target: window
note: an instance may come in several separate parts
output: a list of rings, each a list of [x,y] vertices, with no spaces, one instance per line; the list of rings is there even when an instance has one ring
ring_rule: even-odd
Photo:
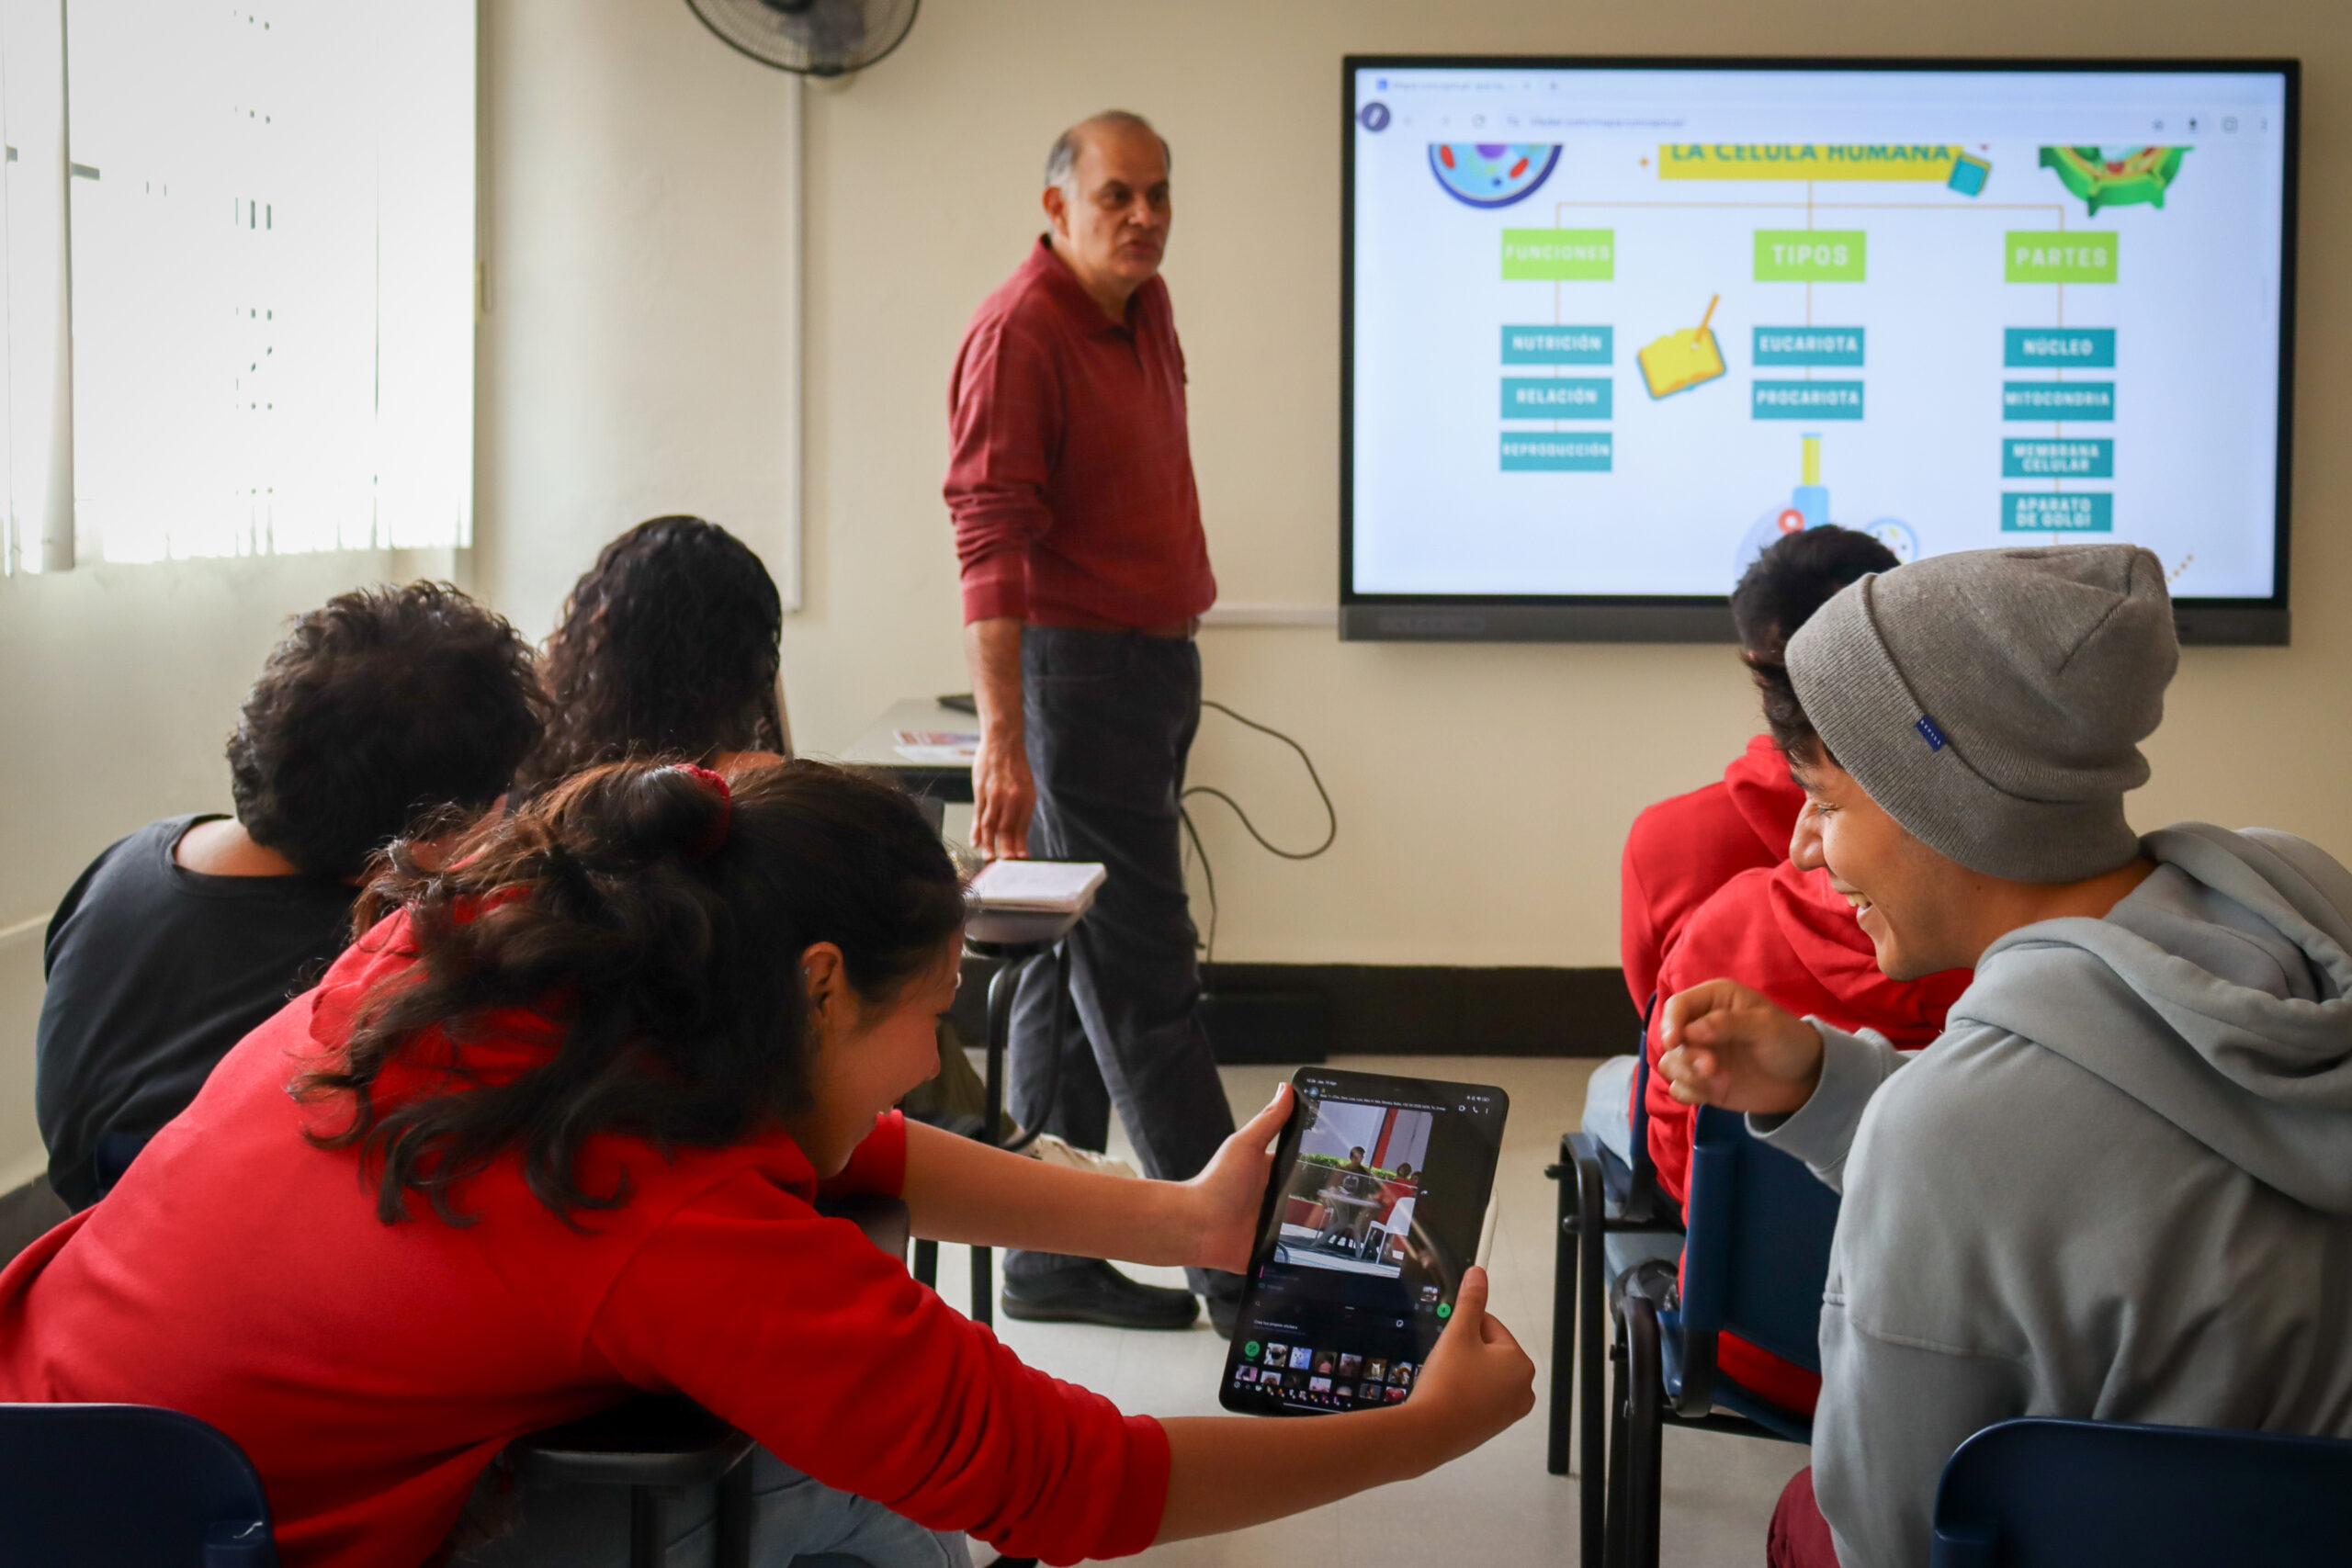
[[[67,0],[61,38],[55,0],[0,0],[0,118],[18,158],[6,166],[10,557],[16,567],[457,545],[470,543],[475,141],[475,23],[471,0],[412,0],[399,7],[330,0],[187,5],[141,0]],[[43,107],[55,126],[62,96],[33,66],[63,59],[66,135],[37,142]],[[62,368],[53,327],[70,298],[71,345]],[[58,508],[62,472],[72,473],[69,550]],[[56,261],[65,255],[71,290],[59,290]]]

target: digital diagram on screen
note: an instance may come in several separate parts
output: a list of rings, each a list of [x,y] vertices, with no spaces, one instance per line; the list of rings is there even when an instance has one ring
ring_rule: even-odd
[[[1356,89],[1351,361],[1352,590],[1370,594],[1724,594],[1755,555],[1784,534],[1829,522],[1874,534],[1900,558],[2038,540],[2132,539],[2156,551],[2180,596],[2268,596],[2276,566],[2283,109],[2270,77],[1754,72],[1361,72]]]

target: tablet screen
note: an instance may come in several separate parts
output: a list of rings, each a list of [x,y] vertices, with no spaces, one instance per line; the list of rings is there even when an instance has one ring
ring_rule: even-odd
[[[1220,1395],[1224,1407],[1244,1413],[1307,1415],[1403,1401],[1449,1316],[1463,1271],[1475,1258],[1508,1110],[1508,1097],[1498,1088],[1309,1067],[1294,1076],[1295,1110],[1281,1136]]]

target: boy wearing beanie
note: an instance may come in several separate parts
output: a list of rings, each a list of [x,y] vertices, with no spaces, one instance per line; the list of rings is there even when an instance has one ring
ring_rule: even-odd
[[[1815,615],[1765,675],[1767,713],[1819,824],[1816,856],[1897,980],[1973,964],[1977,974],[1932,1045],[1908,1057],[1880,1037],[1797,1018],[1728,979],[1696,985],[1666,1003],[1664,1072],[1678,1099],[1747,1111],[1751,1129],[1846,1193],[1825,1293],[1813,1468],[1784,1494],[1770,1543],[1773,1562],[1894,1568],[1928,1562],[1935,1485],[1953,1448],[1985,1425],[2027,1414],[2352,1436],[2352,1324],[2325,1320],[2352,1296],[2352,871],[2286,833],[2184,824],[2140,838],[2125,824],[2120,797],[2149,776],[2137,743],[2155,728],[2177,655],[2161,567],[2144,548],[2102,544],[1935,557],[1855,582]]]

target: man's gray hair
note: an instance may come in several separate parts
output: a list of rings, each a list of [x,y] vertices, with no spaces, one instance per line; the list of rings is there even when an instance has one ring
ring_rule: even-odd
[[[1069,189],[1074,182],[1074,166],[1084,131],[1098,128],[1138,131],[1152,135],[1160,143],[1164,170],[1172,175],[1172,153],[1167,141],[1142,116],[1125,110],[1113,109],[1095,114],[1061,133],[1051,146],[1045,168],[1045,184]]]

